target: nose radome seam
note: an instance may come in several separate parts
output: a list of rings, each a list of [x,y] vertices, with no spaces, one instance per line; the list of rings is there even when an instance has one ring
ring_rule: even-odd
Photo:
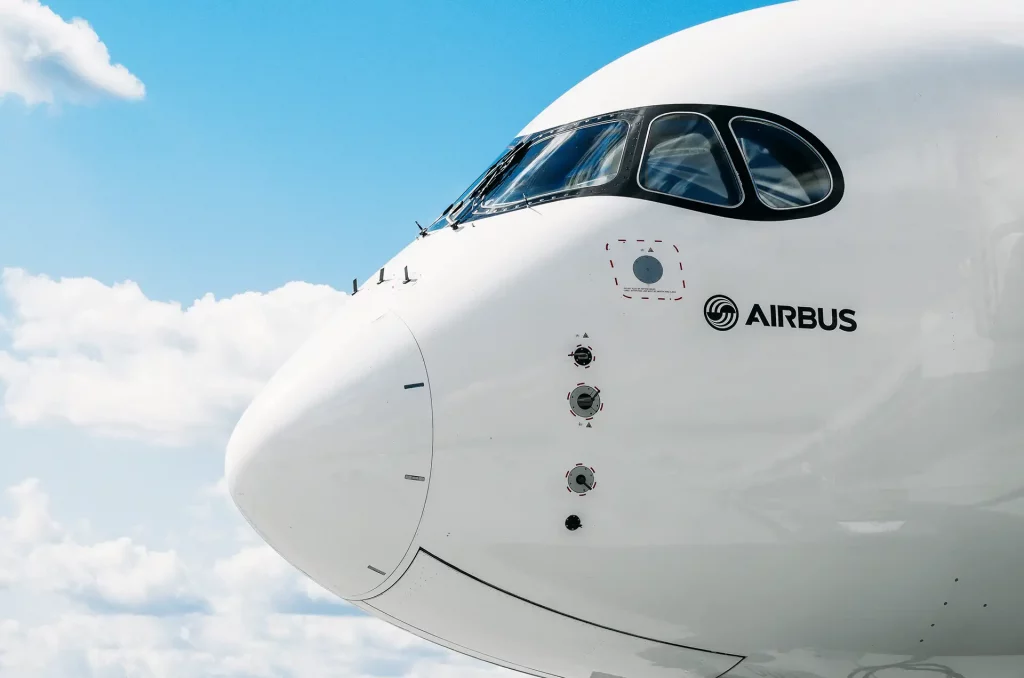
[[[233,502],[258,534],[289,562],[326,588],[343,597],[357,599],[397,579],[418,534],[429,488],[433,447],[433,412],[429,379],[421,349],[409,326],[392,310],[376,316],[366,314],[358,327],[336,326],[311,341],[286,363],[244,413],[229,441],[225,470]]]
[[[403,317],[393,310],[389,311],[405,326],[413,340],[422,362],[425,376],[424,382],[430,406],[430,458],[427,474],[425,478],[426,489],[423,510],[418,521],[412,538],[399,566],[376,588],[359,596],[360,600],[381,595],[397,583],[409,568],[417,550],[417,541],[430,498],[430,484],[433,468],[434,438],[434,420],[433,397],[429,375],[429,368],[421,346],[415,334]]]

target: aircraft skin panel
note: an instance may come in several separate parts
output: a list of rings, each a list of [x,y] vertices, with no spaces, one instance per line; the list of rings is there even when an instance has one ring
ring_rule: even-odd
[[[531,121],[476,192],[363,280],[333,325],[302,348],[256,399],[234,433],[227,454],[229,486],[236,504],[267,542],[319,583],[379,617],[447,647],[536,675],[712,676],[719,668],[732,678],[888,678],[901,675],[988,678],[1024,676],[1024,348],[1024,201],[1019,169],[1024,147],[1024,5],[1001,2],[790,2],[698,26],[636,51],[584,81]],[[509,178],[568,139],[595,139],[598,124],[622,149],[600,168],[606,176],[563,192],[542,190],[554,175],[538,171],[538,189],[521,200]],[[790,134],[782,157],[817,157],[800,176],[760,162],[756,143],[743,136],[745,118],[762,134]],[[675,665],[642,660],[647,642],[691,648]],[[690,131],[666,142],[657,134],[657,119]],[[717,656],[746,657],[730,669]],[[485,203],[501,187],[507,202]]]
[[[354,598],[373,590],[403,562],[418,529],[429,486],[432,444],[432,415],[427,377],[421,354],[407,326],[393,312],[382,310],[359,316],[357,307],[355,314],[343,313],[339,320],[352,322],[343,338],[328,334],[315,338],[275,374],[270,385],[272,397],[263,398],[245,413],[245,431],[275,453],[255,455],[239,454],[229,458],[227,473],[245,518],[292,564],[339,595]],[[258,494],[267,483],[281,486],[272,503],[249,500],[249,492]],[[331,376],[314,389],[306,388],[305,377],[310,369]],[[335,455],[335,440],[343,438],[362,458]],[[234,450],[249,446],[243,437],[235,437]],[[305,553],[305,543],[316,542],[316,552]],[[390,388],[388,375],[400,382],[397,389]],[[405,441],[395,449],[391,448],[397,436]],[[362,545],[357,552],[349,548],[353,541]],[[361,512],[355,521],[353,511]]]
[[[553,673],[564,678],[588,678],[594,670],[618,676],[642,674],[658,677],[683,676],[695,678],[718,678],[744,658],[625,634],[574,619],[506,593],[459,571],[426,551],[420,550],[403,578],[384,594],[364,602],[392,616],[398,614],[407,624],[420,628],[432,628],[439,636],[471,639],[467,644],[482,653],[498,658],[528,654],[538,658]],[[439,615],[438,611],[446,608],[455,613]]]
[[[601,68],[556,99],[521,130],[519,136],[610,111],[662,103],[702,102],[766,109],[799,121],[796,110],[813,103],[803,99],[813,93],[821,111],[836,110],[828,97],[851,86],[868,85],[877,90],[889,90],[902,107],[912,98],[890,78],[908,67],[920,66],[923,75],[941,76],[942,53],[955,53],[949,77],[959,79],[958,70],[974,62],[994,59],[992,76],[1005,78],[1011,70],[997,64],[1014,51],[1024,27],[1024,5],[1003,0],[903,0],[801,0],[768,6],[703,23],[645,45]],[[851,115],[829,116],[836,120],[848,120]],[[861,104],[858,114],[868,107]]]

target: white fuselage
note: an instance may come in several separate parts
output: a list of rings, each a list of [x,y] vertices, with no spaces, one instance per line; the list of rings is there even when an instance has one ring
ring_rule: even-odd
[[[242,417],[227,451],[227,475],[233,498],[248,521],[275,550],[321,585],[377,616],[441,645],[511,668],[543,676],[877,678],[903,675],[1024,676],[1024,249],[1017,246],[1024,229],[1024,7],[992,1],[825,2],[808,0],[748,12],[683,31],[631,53],[571,89],[525,128],[519,138],[619,111],[648,109],[723,116],[706,107],[733,107],[777,117],[823,154],[832,180],[827,209],[745,219],[758,200],[744,166],[736,167],[744,193],[735,213],[646,198],[635,190],[653,116],[638,112],[616,178],[631,195],[595,193],[524,201],[514,209],[439,228],[410,244],[365,281],[338,318],[283,366]],[[706,302],[721,294],[735,304],[736,320],[706,314]],[[588,411],[577,387],[591,387],[600,404]],[[571,355],[582,347],[594,360],[580,367]],[[657,260],[654,275],[641,270],[642,256]]]

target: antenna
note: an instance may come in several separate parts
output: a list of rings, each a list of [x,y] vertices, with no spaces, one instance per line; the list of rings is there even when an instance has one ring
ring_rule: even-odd
[[[352,287],[353,289],[352,294],[355,295],[358,291],[357,283],[357,279],[353,279],[352,283]]]
[[[538,214],[542,214],[541,213],[532,207],[529,202],[528,198],[525,193],[526,192],[522,192],[521,195],[522,195],[527,208],[528,208]]]

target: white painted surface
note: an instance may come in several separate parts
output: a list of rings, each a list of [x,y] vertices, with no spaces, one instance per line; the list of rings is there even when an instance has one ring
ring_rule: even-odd
[[[334,327],[310,342],[252,404],[228,449],[228,471],[234,499],[267,541],[321,584],[412,632],[500,664],[551,675],[586,675],[619,661],[630,678],[662,675],[656,664],[636,664],[636,647],[581,658],[574,644],[586,631],[566,626],[566,614],[609,629],[747,658],[729,676],[844,678],[858,668],[893,665],[875,678],[922,674],[911,669],[927,661],[974,678],[1024,675],[1024,453],[1024,259],[1015,245],[1024,228],[1020,167],[1024,152],[1024,5],[990,1],[818,2],[771,7],[685,31],[634,53],[587,80],[538,117],[526,132],[637,104],[705,103],[750,106],[783,115],[811,131],[835,154],[845,176],[845,196],[836,208],[817,217],[779,222],[740,221],[630,198],[588,197],[535,206],[419,238],[385,264],[386,284],[371,275]],[[420,547],[499,589],[554,610],[551,616],[513,613],[473,602],[467,584],[449,573],[413,590],[403,578]],[[622,292],[637,239],[678,247],[680,260],[661,259],[684,286],[681,301],[625,299]],[[753,303],[856,310],[856,332],[744,326]],[[604,408],[587,427],[569,411],[565,395],[580,382],[600,387]],[[714,294],[726,294],[740,306],[741,324],[721,333],[704,322],[703,303]],[[565,472],[578,462],[595,467],[598,486],[582,498],[566,490]],[[581,341],[593,347],[598,361],[584,371],[567,356]],[[429,498],[424,484],[400,480],[412,465],[429,470]],[[379,555],[386,578],[359,571]],[[429,389],[407,394],[400,385],[429,382]],[[581,516],[582,530],[563,527],[569,514]],[[371,321],[390,310],[382,331]]]

